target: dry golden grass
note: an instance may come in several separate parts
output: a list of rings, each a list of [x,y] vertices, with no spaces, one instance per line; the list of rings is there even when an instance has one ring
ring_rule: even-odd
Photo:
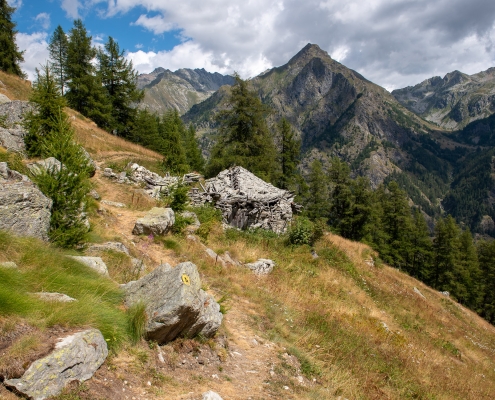
[[[253,303],[253,324],[270,339],[278,341],[287,348],[294,347],[308,363],[307,372],[318,379],[320,386],[299,393],[298,398],[331,398],[339,396],[355,399],[397,399],[414,398],[437,399],[492,399],[495,392],[495,328],[470,311],[412,278],[389,266],[371,267],[363,261],[375,253],[365,245],[349,241],[328,233],[316,248],[321,258],[313,260],[308,247],[291,249],[283,246],[281,240],[256,240],[240,237],[232,241],[222,235],[209,237],[209,247],[218,250],[228,250],[237,260],[248,261],[258,258],[273,258],[278,265],[270,277],[258,278],[242,268],[224,268],[205,258],[203,248],[195,242],[185,242],[185,253],[201,267],[209,286],[221,293],[226,293],[247,299]],[[415,286],[426,298],[414,292]]]
[[[132,159],[142,159],[150,161],[160,161],[164,157],[153,151],[119,137],[111,134],[97,127],[95,123],[81,115],[72,109],[66,108],[66,111],[69,116],[71,123],[75,130],[75,137],[78,143],[82,145],[97,161],[118,160],[127,158]]]
[[[22,100],[26,101],[28,100],[32,90],[31,83],[16,76],[0,71],[0,93],[5,95],[12,100]]]

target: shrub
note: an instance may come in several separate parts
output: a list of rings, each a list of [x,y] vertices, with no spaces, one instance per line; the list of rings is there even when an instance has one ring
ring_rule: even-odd
[[[292,245],[308,245],[313,246],[316,241],[320,239],[323,235],[324,229],[326,225],[324,220],[318,220],[314,222],[305,217],[298,217],[293,223],[288,233],[288,243]]]

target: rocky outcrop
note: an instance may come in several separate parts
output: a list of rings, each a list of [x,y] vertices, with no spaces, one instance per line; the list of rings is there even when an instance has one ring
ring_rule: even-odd
[[[52,201],[41,192],[28,177],[8,168],[7,163],[3,162],[0,165],[0,229],[6,230],[20,236],[31,236],[39,238],[43,240],[48,240],[48,234],[50,223]]]
[[[2,126],[0,126],[0,145],[10,151],[19,152],[25,152],[24,136],[27,134],[22,125],[22,123],[25,113],[33,110],[32,104],[31,106],[29,102],[14,100],[16,101],[9,101],[4,103],[0,103],[0,118],[2,118]]]
[[[272,272],[275,265],[275,262],[269,259],[258,259],[256,262],[243,264],[243,265],[253,271],[256,275],[266,275]]]
[[[140,302],[145,302],[147,319],[146,328],[146,338],[163,344],[180,336],[193,337],[199,334],[205,337],[212,337],[218,329],[222,321],[223,316],[220,312],[220,307],[213,297],[202,290],[199,276],[196,266],[189,262],[179,264],[173,268],[166,264],[161,265],[152,272],[137,281],[130,282],[123,286],[125,293],[125,303],[128,308]]]
[[[31,365],[20,379],[9,379],[4,381],[5,386],[19,394],[34,400],[42,400],[59,394],[67,384],[73,381],[84,381],[90,379],[105,360],[108,354],[107,344],[99,330],[90,329],[60,339],[53,352],[47,356],[32,363]]]
[[[144,217],[137,220],[135,224],[134,228],[132,232],[135,235],[149,234],[158,235],[162,235],[166,233],[170,230],[173,225],[175,221],[175,216],[174,211],[170,208],[164,208],[154,207]]]
[[[253,229],[260,228],[280,233],[285,232],[292,218],[295,211],[299,211],[301,207],[294,203],[294,193],[285,190],[279,189],[257,177],[242,167],[233,167],[219,173],[216,177],[206,181],[204,192],[191,191],[190,196],[193,204],[198,205],[207,202],[213,203],[215,207],[221,210],[224,222],[234,227],[242,229]]]
[[[87,248],[87,252],[96,252],[107,251],[109,250],[123,253],[129,256],[130,255],[129,250],[123,243],[119,242],[105,242],[107,243],[97,244],[90,244]]]
[[[67,256],[87,266],[102,275],[108,276],[108,269],[106,265],[100,257],[78,256]]]

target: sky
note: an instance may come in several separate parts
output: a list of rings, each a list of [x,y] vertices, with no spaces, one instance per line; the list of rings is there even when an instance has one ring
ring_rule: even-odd
[[[362,74],[366,78],[390,90],[416,84],[433,76],[443,76],[454,69],[471,75],[495,66],[495,0],[227,0],[7,0],[9,4],[17,8],[12,20],[17,23],[17,44],[20,50],[25,50],[23,68],[33,80],[35,68],[45,63],[48,56],[47,44],[56,27],[60,24],[66,33],[72,28],[74,19],[81,18],[96,45],[103,45],[109,36],[114,37],[139,73],[148,73],[160,66],[174,71],[180,68],[204,68],[208,71],[230,74],[236,71],[244,78],[253,77],[270,68],[282,65],[308,43],[317,44],[334,59]]]

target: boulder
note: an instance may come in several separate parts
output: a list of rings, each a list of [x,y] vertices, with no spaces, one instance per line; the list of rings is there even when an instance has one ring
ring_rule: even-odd
[[[65,168],[60,161],[53,157],[48,158],[43,160],[36,161],[32,163],[27,164],[28,168],[33,175],[38,175],[44,171],[56,173],[60,172],[62,168]]]
[[[13,152],[17,152],[21,153],[25,151],[24,137],[26,133],[23,129],[16,128],[6,129],[0,126],[0,145],[8,150]]]
[[[220,307],[213,297],[202,290],[199,276],[196,266],[190,262],[184,262],[173,268],[167,264],[161,265],[152,272],[137,281],[130,282],[122,286],[125,292],[125,303],[128,308],[141,301],[146,305],[147,322],[145,330],[147,339],[155,341],[160,344],[168,342],[180,336],[192,337],[200,334],[206,337],[212,337],[220,326],[223,316],[220,312]]]
[[[0,162],[0,229],[6,230],[20,236],[31,236],[39,238],[43,240],[48,240],[48,232],[50,223],[52,200],[44,195],[27,176],[23,175],[16,171],[10,170],[5,162]]]
[[[89,267],[94,270],[103,275],[108,276],[108,270],[106,265],[100,257],[77,256],[67,256]]]
[[[107,205],[118,208],[125,208],[126,206],[125,204],[118,202],[111,201],[107,200],[101,200],[101,203]]]
[[[137,220],[133,229],[132,234],[136,235],[149,234],[158,235],[162,235],[166,233],[170,230],[173,225],[175,221],[175,216],[174,211],[170,208],[162,208],[154,207],[144,217]]]
[[[266,275],[272,272],[273,269],[275,265],[274,261],[273,261],[269,259],[258,259],[256,262],[252,263],[248,263],[244,264],[244,266],[250,269],[257,275]]]
[[[87,164],[90,168],[89,172],[89,176],[92,177],[94,176],[96,172],[97,166],[95,162],[91,157],[89,153],[82,147],[81,148],[82,152],[87,161]]]
[[[75,380],[80,382],[90,379],[96,371],[104,362],[108,354],[107,343],[98,329],[89,329],[60,339],[55,348],[49,355],[32,363],[20,379],[9,379],[4,381],[4,385],[17,393],[34,400],[42,400],[59,394],[67,384]]]
[[[217,393],[213,391],[209,391],[202,394],[202,400],[223,400],[221,396]]]
[[[11,101],[6,95],[2,94],[0,94],[0,104],[2,104],[11,102]]]
[[[35,109],[33,105],[27,101],[14,100],[0,105],[0,116],[6,116],[5,125],[9,128],[20,128],[24,119],[24,115],[28,112],[32,111]]]

